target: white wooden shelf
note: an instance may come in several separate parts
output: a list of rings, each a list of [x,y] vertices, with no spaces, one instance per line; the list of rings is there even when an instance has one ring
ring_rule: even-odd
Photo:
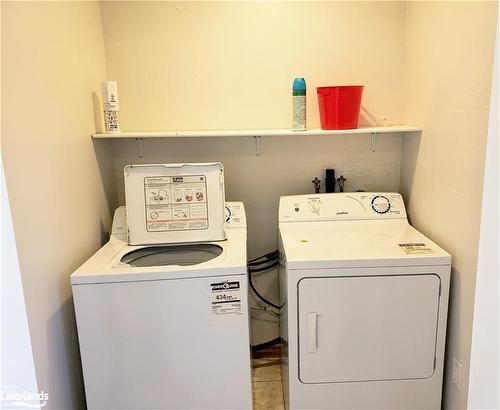
[[[136,139],[159,138],[197,138],[230,137],[275,137],[298,136],[322,136],[333,135],[366,134],[398,133],[413,132],[421,132],[422,128],[413,126],[403,125],[395,125],[391,126],[369,127],[361,127],[356,129],[340,130],[332,130],[310,129],[303,131],[294,131],[290,129],[243,130],[225,130],[195,131],[156,131],[152,132],[148,131],[144,132],[139,131],[131,132],[107,133],[96,133],[92,134],[92,139]]]

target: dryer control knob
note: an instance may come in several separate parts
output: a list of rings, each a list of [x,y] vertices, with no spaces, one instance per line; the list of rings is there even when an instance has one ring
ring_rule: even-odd
[[[390,210],[391,206],[391,204],[388,198],[384,196],[378,195],[373,198],[371,204],[373,210],[377,213],[382,214],[386,213]]]

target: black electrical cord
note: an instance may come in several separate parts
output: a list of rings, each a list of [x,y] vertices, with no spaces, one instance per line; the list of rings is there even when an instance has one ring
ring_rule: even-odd
[[[275,304],[268,300],[259,293],[255,287],[252,280],[252,273],[262,272],[270,269],[279,265],[278,256],[278,251],[274,251],[269,253],[258,258],[252,260],[248,262],[248,271],[249,283],[251,288],[254,293],[261,301],[274,308],[280,310],[285,304],[279,305]],[[264,266],[258,266],[260,265],[266,265]],[[265,259],[261,261],[261,259]]]
[[[269,262],[267,261],[278,259],[278,251],[274,251],[254,259],[250,260],[248,263],[249,266],[259,265],[265,263]]]
[[[252,290],[259,299],[268,305],[276,309],[280,310],[284,305],[277,305],[271,302],[262,296],[257,290],[253,284],[251,276],[251,272],[249,270],[249,283]]]
[[[256,266],[260,266],[276,260],[278,259],[276,258],[272,259],[268,259],[256,262],[248,262],[248,266],[252,267]]]
[[[250,272],[253,273],[261,272],[272,268],[279,265],[279,263],[277,260],[272,263],[268,265],[260,267],[256,267],[250,266],[249,269]]]
[[[278,251],[276,250],[273,251],[259,257],[253,259],[248,262],[254,262],[264,258],[274,257],[276,254],[276,256],[278,255]]]

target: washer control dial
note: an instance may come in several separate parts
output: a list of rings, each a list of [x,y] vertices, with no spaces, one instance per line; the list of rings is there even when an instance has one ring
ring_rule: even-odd
[[[224,219],[226,223],[229,223],[231,219],[232,215],[232,211],[230,207],[226,205],[225,206],[225,212]]]
[[[372,208],[376,213],[383,214],[387,213],[390,209],[391,208],[391,204],[388,198],[384,196],[380,195],[376,196],[372,199],[371,204]]]

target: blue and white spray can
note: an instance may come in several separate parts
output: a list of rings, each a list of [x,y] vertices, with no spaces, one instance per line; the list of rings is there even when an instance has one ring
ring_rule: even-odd
[[[294,78],[292,89],[293,101],[293,111],[292,130],[306,130],[306,83],[304,78]]]

